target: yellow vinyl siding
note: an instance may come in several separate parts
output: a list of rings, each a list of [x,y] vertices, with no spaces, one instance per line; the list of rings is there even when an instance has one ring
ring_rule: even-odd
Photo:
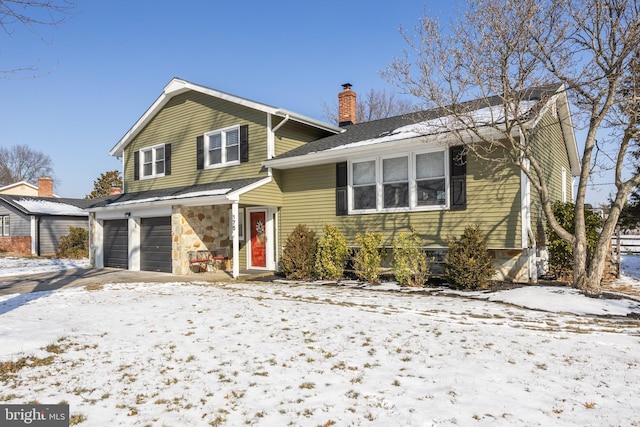
[[[240,203],[244,205],[265,206],[282,206],[282,193],[275,179],[272,179],[272,181],[255,189],[241,195],[240,198]]]
[[[560,124],[553,109],[549,109],[537,125],[532,140],[532,147],[535,155],[545,172],[545,178],[549,193],[549,197],[552,202],[562,200],[562,167],[566,170],[565,188],[567,197],[567,202],[571,202],[572,188],[572,180],[568,155]],[[531,187],[531,225],[538,244],[544,243],[545,238],[546,219],[542,210],[539,195],[536,189]]]
[[[197,184],[261,176],[267,176],[260,163],[266,158],[266,143],[267,139],[266,122],[266,114],[240,105],[195,92],[187,92],[171,99],[167,104],[136,137],[125,150],[125,158],[124,173],[126,192],[132,192]],[[249,162],[227,167],[196,170],[196,137],[206,132],[231,126],[249,124]],[[158,178],[134,180],[134,152],[158,144],[171,144],[172,152],[172,171],[171,175]]]
[[[277,156],[303,145],[308,142],[327,136],[327,133],[296,122],[289,121],[281,128],[276,132],[275,141],[275,154]],[[277,126],[277,123],[272,126]]]
[[[521,246],[520,231],[521,227],[520,204],[520,173],[514,168],[509,166],[496,174],[487,171],[488,166],[474,160],[469,156],[467,166],[467,209],[462,211],[430,211],[391,213],[354,214],[343,216],[335,216],[335,164],[330,164],[282,171],[284,204],[280,216],[279,239],[283,242],[297,224],[305,224],[320,234],[324,223],[336,225],[347,238],[349,244],[355,244],[355,236],[366,231],[378,231],[383,233],[386,245],[391,245],[393,240],[401,231],[408,231],[413,224],[426,246],[446,246],[446,239],[448,235],[459,236],[467,226],[476,225],[489,234],[489,245],[493,248],[517,248]]]

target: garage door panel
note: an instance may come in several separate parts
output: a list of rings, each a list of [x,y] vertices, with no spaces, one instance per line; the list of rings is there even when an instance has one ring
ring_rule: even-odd
[[[112,220],[104,221],[103,226],[103,245],[104,261],[103,263],[105,267],[110,267],[128,269],[128,221],[126,220]]]
[[[171,225],[171,217],[160,217],[156,218],[141,218],[140,269],[146,271],[172,272],[171,252],[172,250]]]

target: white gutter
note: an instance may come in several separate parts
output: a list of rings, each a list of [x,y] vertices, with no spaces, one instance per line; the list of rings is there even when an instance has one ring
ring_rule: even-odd
[[[440,144],[444,145],[460,141],[457,137],[453,137],[450,132],[413,137],[391,141],[381,138],[378,143],[374,138],[370,143],[362,144],[362,141],[325,150],[302,155],[277,159],[279,158],[263,161],[263,166],[276,169],[287,169],[346,160],[346,159],[370,154],[373,149],[396,151],[400,149],[411,148],[416,148],[416,143],[423,144]],[[484,138],[499,138],[504,134],[493,128],[483,130]],[[465,142],[469,143],[478,142],[482,140],[469,131],[464,137]]]

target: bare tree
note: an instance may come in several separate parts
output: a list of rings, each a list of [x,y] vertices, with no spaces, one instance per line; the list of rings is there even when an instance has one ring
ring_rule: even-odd
[[[438,19],[425,14],[413,32],[402,31],[409,48],[391,64],[385,75],[388,80],[424,101],[426,105],[444,108],[450,116],[454,129],[464,128],[465,132],[456,132],[458,137],[474,155],[487,158],[487,150],[500,148],[506,154],[499,160],[517,165],[527,175],[551,228],[574,248],[574,271],[573,284],[587,294],[599,294],[608,246],[623,205],[633,187],[640,182],[640,174],[627,167],[638,133],[636,119],[639,115],[636,92],[628,87],[634,76],[637,50],[640,45],[639,5],[636,0],[467,0],[465,12],[453,19],[448,27],[442,29]],[[534,146],[535,134],[526,121],[529,106],[527,88],[553,85],[566,94],[572,105],[574,124],[583,129],[581,168],[575,202],[575,233],[562,228],[554,217],[545,177],[548,173]],[[590,177],[600,168],[607,168],[615,174],[616,192],[595,251],[588,254],[584,208]],[[476,98],[487,107],[490,95],[501,95],[500,110],[492,123],[479,123],[461,107],[465,100]],[[479,125],[497,132],[497,136],[489,136]],[[469,143],[470,135],[482,144]]]
[[[43,26],[55,26],[66,22],[70,17],[75,5],[75,0],[0,0],[0,28],[8,35],[14,34],[17,26],[24,26],[30,31],[36,33],[36,28]],[[35,71],[35,67],[31,65],[23,67],[6,70],[0,70],[0,78],[11,76],[24,72],[31,72]]]
[[[47,155],[39,151],[34,150],[25,145],[16,145],[9,148],[4,147],[0,147],[0,186],[8,185],[16,182],[25,181],[35,185],[40,177],[46,176],[53,177],[53,164],[51,158]]]
[[[363,95],[359,93],[356,103],[356,116],[358,122],[366,122],[400,115],[415,111],[415,106],[408,100],[398,97],[395,92],[386,93],[386,90],[376,90],[372,89]],[[337,101],[332,104],[323,103],[323,108],[326,120],[336,123],[338,123],[338,105]]]

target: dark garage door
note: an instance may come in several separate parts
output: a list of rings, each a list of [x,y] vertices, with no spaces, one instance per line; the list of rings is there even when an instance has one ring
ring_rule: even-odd
[[[172,268],[171,253],[172,249],[171,228],[171,217],[159,217],[155,218],[141,218],[141,233],[140,237],[141,241],[140,247],[141,251],[140,262],[140,266],[141,270],[146,271],[172,272]]]
[[[104,221],[103,226],[103,239],[104,261],[104,267],[111,267],[128,269],[128,222],[125,218],[124,220],[112,220]]]

